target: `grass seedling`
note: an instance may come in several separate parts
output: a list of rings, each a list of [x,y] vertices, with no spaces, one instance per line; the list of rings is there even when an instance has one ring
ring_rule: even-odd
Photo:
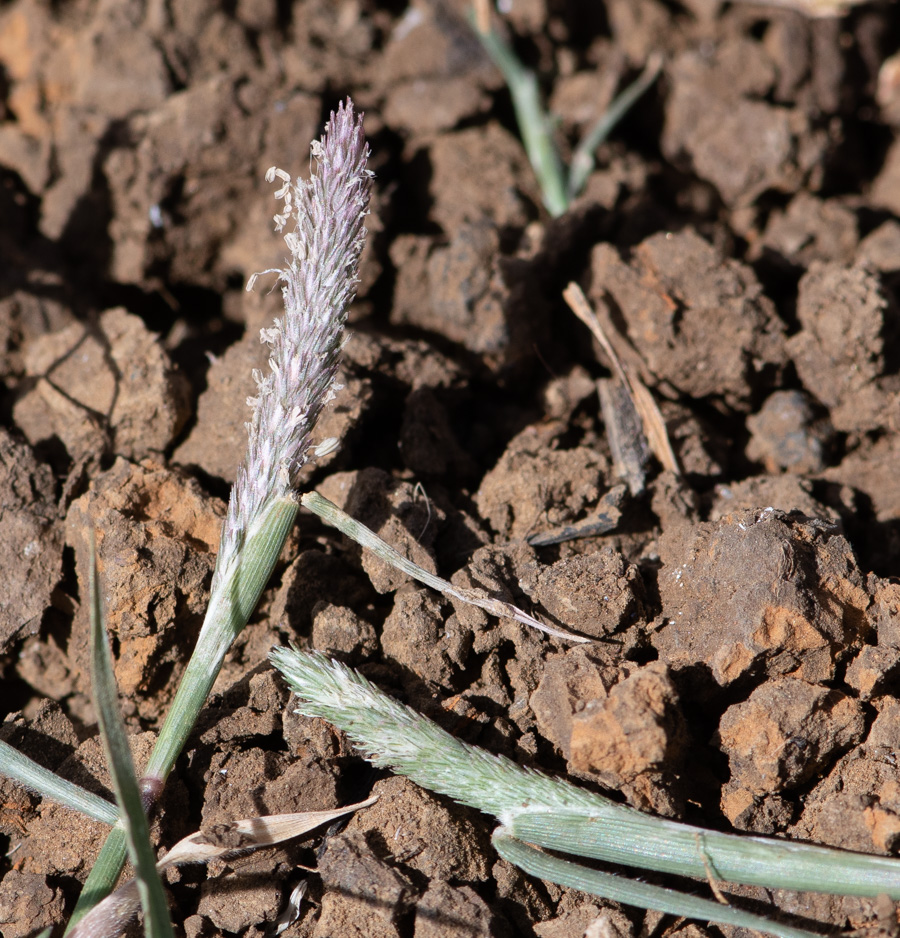
[[[173,938],[173,931],[160,874],[170,867],[219,859],[274,845],[299,836],[374,802],[376,798],[335,810],[248,818],[202,830],[181,840],[157,863],[149,837],[148,824],[120,710],[111,657],[103,620],[95,548],[91,543],[89,579],[91,640],[91,674],[94,699],[98,714],[99,730],[119,808],[48,771],[6,745],[0,755],[5,769],[19,767],[13,777],[46,796],[124,831],[128,854],[135,869],[135,876],[91,908],[70,931],[72,938],[115,938],[141,908],[144,912],[144,933],[150,938]]]
[[[607,111],[590,127],[574,151],[568,173],[564,169],[555,140],[555,123],[544,108],[536,75],[522,64],[505,38],[491,26],[491,19],[486,2],[471,18],[473,27],[486,52],[500,71],[509,90],[522,142],[540,188],[544,205],[552,217],[559,217],[567,211],[571,203],[582,191],[595,164],[595,151],[636,102],[654,83],[662,68],[662,58],[657,55],[651,56],[640,76],[614,99]]]
[[[747,913],[736,907],[597,870],[556,856],[554,852],[654,871],[747,884],[848,895],[900,897],[900,860],[774,839],[726,834],[654,817],[491,754],[454,738],[425,717],[391,699],[354,671],[319,654],[280,647],[269,656],[298,697],[298,713],[325,719],[347,733],[356,746],[377,766],[390,767],[419,784],[496,817],[500,824],[491,838],[499,854],[533,875],[606,898],[679,916],[751,928],[785,938],[812,938],[814,933]]]

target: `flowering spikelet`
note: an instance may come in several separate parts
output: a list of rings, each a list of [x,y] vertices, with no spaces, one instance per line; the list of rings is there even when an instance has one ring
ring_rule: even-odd
[[[273,167],[266,174],[267,182],[282,181],[274,196],[284,201],[282,212],[275,216],[276,231],[294,225],[283,237],[291,256],[285,268],[273,271],[281,282],[286,315],[260,334],[271,349],[269,374],[254,373],[258,395],[247,402],[253,407],[247,455],[237,474],[222,538],[215,582],[226,576],[248,533],[272,501],[290,495],[296,487],[299,471],[308,460],[312,432],[324,404],[332,398],[347,309],[355,295],[359,261],[366,234],[365,224],[372,173],[365,168],[369,152],[362,129],[362,116],[356,116],[350,99],[330,116],[324,137],[310,146],[316,169],[310,181],[294,180],[284,171]],[[258,275],[251,276],[247,289],[251,289]]]
[[[280,647],[270,652],[269,659],[280,672],[296,695],[297,713],[327,720],[345,732],[368,759],[378,766],[393,768],[423,786],[506,821],[519,812],[567,811],[584,816],[600,817],[627,811],[605,798],[533,770],[521,768],[506,757],[495,755],[457,739],[429,719],[387,696],[357,672],[319,652]]]

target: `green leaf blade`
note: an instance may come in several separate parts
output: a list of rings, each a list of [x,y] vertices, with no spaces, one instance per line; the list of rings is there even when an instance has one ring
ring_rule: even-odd
[[[72,933],[80,921],[99,903],[109,894],[123,868],[127,855],[126,836],[123,827],[117,826],[110,831],[82,889],[75,907],[66,927],[64,938]]]
[[[104,628],[96,561],[96,550],[92,543],[90,573],[91,652],[92,682],[101,736],[121,813],[121,824],[124,829],[129,856],[135,868],[135,877],[145,919],[145,928],[148,938],[174,938],[165,895],[157,869],[128,740],[121,716],[111,657]]]
[[[95,820],[114,826],[119,818],[118,808],[105,799],[64,779],[4,742],[0,740],[0,773],[18,782],[28,789],[52,801],[80,812]]]
[[[509,90],[525,150],[541,189],[544,206],[553,218],[564,214],[569,206],[564,172],[554,138],[553,124],[542,105],[537,79],[533,72],[523,66],[507,42],[494,31],[483,33],[475,26],[475,32],[488,55],[501,72]]]
[[[182,750],[211,691],[227,651],[248,622],[270,577],[299,512],[299,504],[294,498],[276,498],[265,509],[257,527],[249,533],[239,558],[220,580],[220,588],[211,597],[202,629],[147,765],[146,774],[164,783]]]

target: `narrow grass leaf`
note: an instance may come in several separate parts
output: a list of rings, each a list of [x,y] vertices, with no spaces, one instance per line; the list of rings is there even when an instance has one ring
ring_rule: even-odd
[[[95,820],[111,825],[115,824],[119,817],[118,808],[105,799],[57,775],[4,742],[0,741],[0,773],[18,782],[25,787],[45,798],[80,812]]]
[[[900,900],[900,859],[857,853],[781,839],[729,834],[687,825],[626,809],[596,817],[562,811],[549,815],[517,815],[507,823],[510,835],[560,851],[640,868],[704,878],[710,870],[717,879],[750,885],[846,895],[875,896],[883,893]]]
[[[497,617],[509,618],[553,636],[569,642],[586,643],[594,640],[546,624],[510,603],[483,595],[476,591],[456,588],[449,582],[429,572],[403,556],[367,527],[353,518],[329,500],[317,492],[310,492],[301,496],[301,504],[347,536],[406,574],[447,596],[480,608]]]
[[[552,122],[542,106],[537,79],[534,73],[522,65],[507,42],[493,30],[484,32],[473,23],[476,33],[488,55],[502,74],[510,93],[524,147],[540,187],[545,208],[554,218],[564,214],[569,204],[563,170],[554,138]]]
[[[124,864],[127,854],[126,835],[123,827],[117,825],[110,831],[83,887],[64,933],[64,938],[71,938],[78,934],[77,927],[96,905],[107,896],[118,878]]]
[[[654,53],[649,57],[642,73],[614,99],[606,111],[589,129],[574,151],[570,164],[567,191],[568,198],[573,199],[579,195],[595,165],[594,152],[639,99],[655,82],[662,68],[663,60],[659,53]]]
[[[91,667],[93,691],[100,731],[118,803],[121,810],[121,821],[127,836],[128,852],[136,871],[136,884],[145,918],[145,928],[148,938],[174,938],[166,899],[157,869],[128,740],[122,720],[109,647],[104,628],[95,547],[92,542],[90,569]]]

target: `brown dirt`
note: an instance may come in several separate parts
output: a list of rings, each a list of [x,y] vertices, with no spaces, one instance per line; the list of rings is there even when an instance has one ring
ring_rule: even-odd
[[[900,850],[900,586],[890,578],[900,571],[900,92],[876,81],[883,61],[900,46],[895,5],[864,5],[838,21],[720,0],[513,3],[509,18],[519,53],[539,74],[566,152],[655,49],[665,53],[664,75],[601,149],[585,193],[562,220],[548,220],[516,134],[508,93],[464,21],[464,1],[411,3],[245,0],[233,4],[15,0],[0,8],[0,353],[4,429],[0,430],[2,738],[89,789],[108,792],[86,670],[86,530],[97,531],[122,701],[140,763],[171,699],[203,614],[228,487],[243,453],[251,369],[264,363],[257,330],[279,312],[277,294],[243,292],[247,275],[281,262],[265,168],[303,169],[325,114],[347,93],[366,111],[377,177],[369,244],[340,381],[346,388],[324,417],[320,437],[341,437],[341,448],[309,468],[306,479],[420,563],[461,585],[487,588],[597,641],[571,647],[430,594],[304,514],[252,624],[239,637],[152,823],[160,847],[200,826],[251,814],[330,808],[376,791],[382,799],[339,831],[235,862],[168,875],[175,917],[190,938],[263,934],[306,866],[316,867],[300,917],[284,938],[532,935],[547,938],[653,933],[698,938],[720,931],[641,913],[526,878],[490,850],[490,820],[365,766],[332,727],[287,712],[288,694],[264,662],[270,646],[289,640],[339,656],[467,740],[608,792],[641,808],[698,823],[888,853]],[[20,937],[66,918],[101,843],[102,828],[0,780],[0,933]],[[655,395],[684,475],[637,463],[647,482],[623,485],[596,389],[610,367],[560,298],[568,281],[577,279]],[[897,930],[895,910],[884,903],[738,889],[815,925]]]

